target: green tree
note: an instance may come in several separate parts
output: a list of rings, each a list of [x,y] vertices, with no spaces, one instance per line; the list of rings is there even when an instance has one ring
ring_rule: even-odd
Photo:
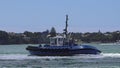
[[[9,37],[8,33],[4,31],[0,31],[0,44],[7,44],[8,42]]]
[[[51,37],[57,36],[56,35],[56,31],[54,27],[52,27],[50,31],[50,33]]]

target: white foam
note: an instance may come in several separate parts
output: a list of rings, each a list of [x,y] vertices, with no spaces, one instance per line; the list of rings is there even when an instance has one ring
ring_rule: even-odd
[[[10,59],[11,60],[15,60],[13,59],[18,60],[31,59],[49,59],[62,58],[68,58],[66,56],[62,57],[58,56],[30,56],[26,54],[0,54],[0,59],[9,60]]]
[[[104,58],[108,57],[115,58],[120,58],[120,53],[103,53],[99,55],[91,55],[89,54],[85,55],[87,54],[82,54],[74,56],[28,56],[28,54],[0,54],[0,61],[1,59],[6,60],[18,60],[31,59],[60,59],[64,58],[71,59],[76,59],[85,58],[83,59],[88,58]]]
[[[103,55],[102,53],[103,57],[111,57],[116,58],[120,58],[120,53],[103,53]]]

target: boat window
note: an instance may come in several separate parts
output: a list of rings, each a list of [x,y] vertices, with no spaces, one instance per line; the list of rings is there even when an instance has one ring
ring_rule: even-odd
[[[58,41],[61,41],[61,38],[58,38]]]
[[[55,39],[55,44],[57,44],[57,39]]]
[[[63,38],[58,38],[58,41],[63,41]]]
[[[61,41],[63,41],[63,38],[61,38]]]
[[[63,38],[58,38],[58,45],[63,45]]]
[[[55,39],[53,38],[50,39],[50,44],[53,45],[55,45]]]

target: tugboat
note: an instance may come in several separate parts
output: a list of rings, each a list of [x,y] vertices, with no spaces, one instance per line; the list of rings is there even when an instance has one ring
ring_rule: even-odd
[[[41,45],[37,46],[29,46],[25,49],[28,50],[30,53],[30,55],[43,56],[71,56],[81,54],[99,54],[102,52],[95,47],[90,45],[75,44],[74,40],[71,40],[69,36],[68,35],[68,30],[67,32],[68,24],[68,15],[66,15],[66,25],[64,31],[65,32],[61,35],[57,35],[53,37],[49,37],[50,39],[50,44]]]

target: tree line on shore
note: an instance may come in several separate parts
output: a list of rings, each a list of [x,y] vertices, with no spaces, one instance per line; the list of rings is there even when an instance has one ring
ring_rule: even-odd
[[[50,31],[48,30],[41,32],[34,32],[26,31],[22,33],[7,32],[5,31],[0,30],[0,43],[1,45],[16,44],[38,44],[49,43],[49,39],[48,35],[49,35],[53,36],[57,34],[63,34],[61,33],[56,33],[56,31],[54,27],[52,27]],[[116,42],[120,40],[120,31],[108,32],[103,33],[99,31],[97,32],[88,32],[84,33],[76,32],[70,32],[69,35],[70,35],[72,39],[77,40],[75,41],[80,42],[89,43],[94,42],[107,43]]]

